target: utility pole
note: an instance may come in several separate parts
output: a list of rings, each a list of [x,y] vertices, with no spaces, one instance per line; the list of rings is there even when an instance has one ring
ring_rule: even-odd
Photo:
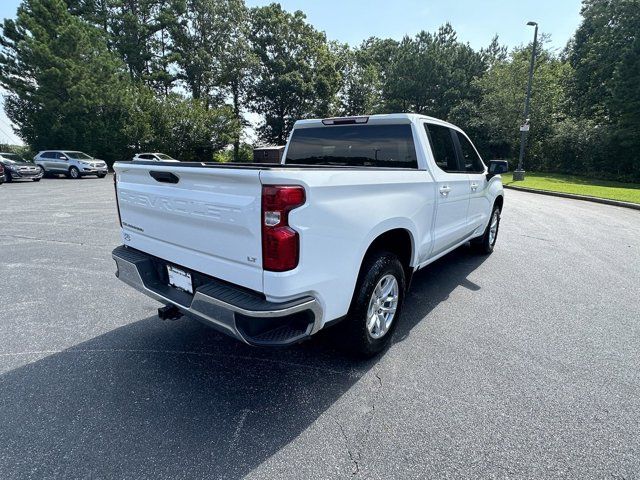
[[[521,136],[520,148],[518,166],[513,175],[513,181],[521,181],[525,179],[525,172],[523,163],[524,157],[526,138],[530,127],[529,114],[530,100],[533,76],[537,46],[537,42],[538,24],[530,20],[526,25],[535,27],[534,34],[534,38],[532,51],[529,70],[528,81],[523,119],[523,123],[520,128]]]

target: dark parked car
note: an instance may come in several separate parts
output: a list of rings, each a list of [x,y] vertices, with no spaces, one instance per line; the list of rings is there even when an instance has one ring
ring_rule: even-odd
[[[4,174],[6,182],[10,182],[22,179],[36,181],[34,182],[40,181],[43,175],[43,170],[39,166],[32,162],[25,160],[17,154],[4,152],[0,152],[0,162],[4,168]]]
[[[2,163],[0,163],[0,185],[4,183],[5,182],[5,178],[4,167]]]

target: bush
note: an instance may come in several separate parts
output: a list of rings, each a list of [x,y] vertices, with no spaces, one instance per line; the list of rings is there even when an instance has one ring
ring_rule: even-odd
[[[573,118],[568,118],[555,124],[552,134],[546,139],[542,141],[540,147],[544,153],[541,159],[539,167],[541,171],[575,174],[598,178],[625,181],[632,181],[638,178],[632,172],[624,168],[624,164],[615,160],[618,155],[622,155],[622,151],[615,141],[612,128],[606,125],[599,125],[592,121]]]
[[[216,162],[224,163],[238,161],[236,162],[249,163],[253,161],[253,146],[249,144],[245,143],[240,143],[238,151],[238,156],[237,160],[234,160],[234,151],[233,147],[229,147],[214,154],[213,159]]]

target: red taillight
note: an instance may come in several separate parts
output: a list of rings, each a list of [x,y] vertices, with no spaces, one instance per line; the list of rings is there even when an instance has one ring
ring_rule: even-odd
[[[263,269],[271,271],[285,271],[293,269],[298,265],[299,255],[299,234],[288,225],[288,215],[291,210],[305,204],[305,189],[300,186],[277,186],[265,185],[262,189],[262,235]]]
[[[115,171],[113,177],[116,205],[117,209],[118,219],[120,226],[121,227],[122,227],[122,223],[121,218],[119,206],[117,188],[117,181]]]

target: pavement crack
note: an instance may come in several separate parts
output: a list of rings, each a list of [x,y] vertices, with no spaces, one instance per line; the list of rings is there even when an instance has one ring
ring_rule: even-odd
[[[546,238],[544,238],[530,235],[522,234],[520,235],[527,238],[535,239],[546,242],[553,243],[555,243],[551,240]]]
[[[380,374],[379,369],[374,370],[374,375],[377,379],[378,387],[374,396],[371,402],[371,411],[370,409],[371,414],[369,420],[363,439],[364,440],[368,434],[375,415],[376,407],[376,403],[378,399],[382,392],[383,384],[382,378]]]
[[[378,371],[376,370],[374,373],[376,377],[378,380],[380,388],[382,388],[382,378],[380,376]]]
[[[360,458],[360,453],[359,451],[354,454],[349,445],[349,441],[347,436],[341,423],[334,417],[332,417],[334,421],[338,427],[345,444],[349,458],[353,465],[352,472],[352,478],[358,475],[360,471],[360,464],[359,466]]]
[[[360,466],[362,463],[362,448],[368,438],[376,413],[376,404],[383,390],[383,381],[379,369],[375,369],[373,373],[377,381],[374,382],[377,386],[371,402],[369,411],[367,413],[368,418],[365,421],[365,426],[360,438],[355,444],[354,447],[355,453],[349,446],[347,442],[347,438],[341,424],[334,418],[340,429],[347,445],[348,452],[351,459],[354,464],[355,469],[351,476],[357,475],[360,471]]]

